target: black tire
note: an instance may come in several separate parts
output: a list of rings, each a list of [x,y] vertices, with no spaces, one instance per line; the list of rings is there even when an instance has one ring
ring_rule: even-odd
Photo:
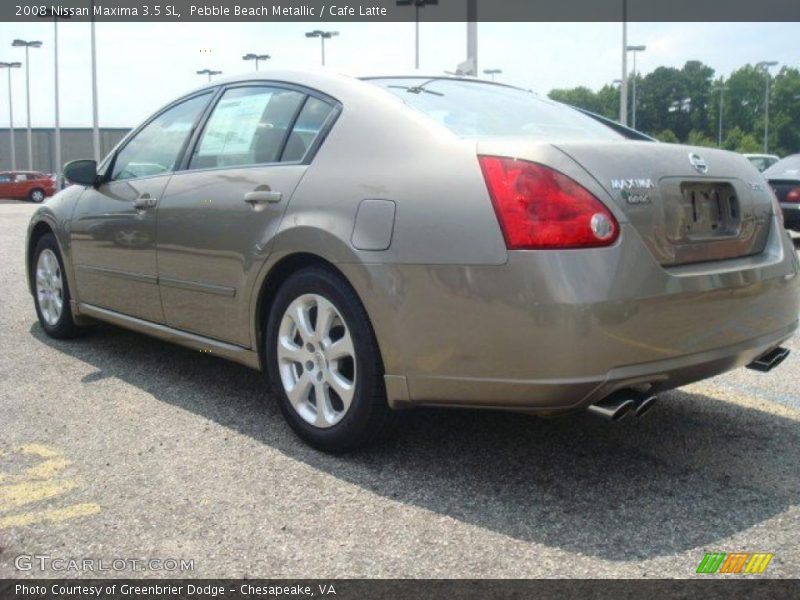
[[[53,338],[60,339],[70,338],[78,335],[79,327],[74,323],[70,305],[71,296],[59,247],[53,234],[48,232],[38,240],[33,253],[33,259],[30,265],[31,271],[30,275],[34,290],[34,302],[39,322],[47,335]],[[41,253],[47,249],[51,250],[57,259],[62,282],[62,309],[59,319],[53,324],[48,323],[43,315],[39,300],[36,274],[37,266]]]
[[[366,312],[356,294],[343,278],[331,270],[320,267],[309,267],[292,274],[279,289],[268,316],[264,336],[267,374],[285,418],[296,434],[314,448],[334,454],[342,453],[372,445],[386,439],[392,430],[395,419],[394,411],[387,404],[383,375],[383,367],[377,342]],[[317,294],[332,302],[343,318],[352,339],[356,363],[355,392],[348,410],[338,423],[328,428],[318,427],[304,420],[293,407],[282,384],[276,348],[281,321],[287,308],[296,299],[305,294]]]
[[[28,196],[28,201],[35,203],[39,203],[43,202],[46,197],[45,191],[40,188],[34,188],[29,191]]]

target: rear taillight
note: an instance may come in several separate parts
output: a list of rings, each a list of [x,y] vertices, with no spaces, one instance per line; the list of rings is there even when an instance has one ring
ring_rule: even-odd
[[[564,249],[608,246],[615,242],[619,234],[619,224],[609,210],[590,192],[573,180],[559,172],[539,164],[516,159],[491,156],[479,156],[480,164],[508,249]]]
[[[800,187],[798,187],[790,190],[787,194],[785,201],[790,202],[800,202]]]

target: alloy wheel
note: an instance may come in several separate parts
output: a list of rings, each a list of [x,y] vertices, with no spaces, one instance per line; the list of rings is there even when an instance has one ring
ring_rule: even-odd
[[[44,320],[48,325],[55,326],[61,317],[63,309],[63,299],[64,289],[61,268],[55,253],[46,247],[39,255],[36,268],[36,295],[38,304]]]
[[[281,382],[293,408],[304,421],[316,427],[327,428],[334,426],[346,415],[355,395],[356,370],[357,364],[352,336],[342,314],[331,301],[318,294],[304,294],[291,302],[284,312],[277,337],[277,355]]]

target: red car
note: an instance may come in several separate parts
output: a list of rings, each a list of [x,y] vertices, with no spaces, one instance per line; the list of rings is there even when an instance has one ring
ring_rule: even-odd
[[[0,172],[0,198],[15,199],[26,199],[32,202],[39,203],[55,193],[55,179],[50,175],[39,172],[29,171],[7,171],[5,172]]]

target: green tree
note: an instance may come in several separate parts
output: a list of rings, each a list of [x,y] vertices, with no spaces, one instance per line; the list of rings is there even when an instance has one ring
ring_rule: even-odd
[[[763,116],[765,89],[766,83],[764,73],[752,65],[745,65],[732,73],[727,81],[724,96],[723,118],[725,123],[725,129],[738,128],[744,133],[753,135],[756,140],[759,132],[763,132]]]
[[[772,87],[770,107],[770,150],[782,156],[789,154],[800,152],[800,70],[789,67],[783,67],[775,78]]]
[[[686,95],[689,99],[689,119],[692,129],[710,138],[713,132],[709,117],[709,105],[711,101],[714,72],[712,68],[699,61],[689,61],[684,64],[681,74],[686,91]]]
[[[660,141],[666,143],[679,143],[680,141],[672,130],[666,129],[653,136]]]
[[[547,95],[553,100],[581,108],[594,112],[600,112],[600,106],[596,94],[587,87],[581,86],[570,89],[554,89]]]
[[[687,140],[688,145],[711,147],[716,147],[716,142],[701,131],[692,129],[689,133]]]
[[[734,127],[728,131],[723,142],[723,148],[729,150],[739,152],[758,153],[762,148],[759,142],[752,134],[743,132],[739,127]]]
[[[722,86],[723,146],[728,149],[743,152],[759,152],[763,146],[765,92],[767,81],[765,71],[749,64],[736,69],[728,78],[720,77],[715,80],[713,69],[699,61],[688,61],[681,69],[660,66],[646,76],[636,75],[637,95],[637,129],[668,142],[681,142],[705,146],[716,146],[719,133],[720,90]],[[771,79],[769,149],[781,155],[800,152],[800,69],[785,66]],[[553,99],[583,108],[616,120],[619,113],[619,90],[615,86],[605,85],[596,92],[583,86],[570,89],[555,89],[548,95]]]

